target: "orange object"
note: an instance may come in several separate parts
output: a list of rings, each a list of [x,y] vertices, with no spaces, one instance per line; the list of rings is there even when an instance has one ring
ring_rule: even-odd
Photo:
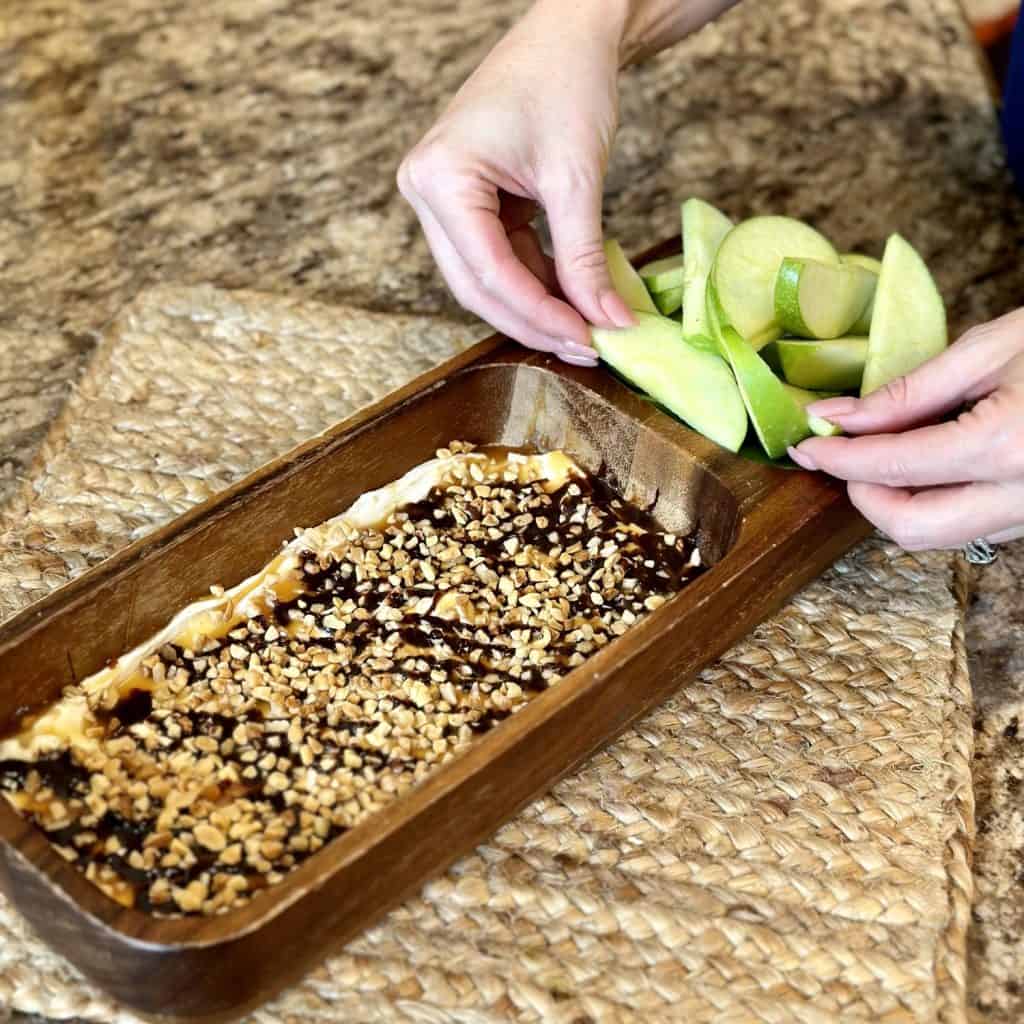
[[[974,24],[974,30],[976,37],[981,45],[987,48],[999,42],[1009,36],[1015,27],[1019,12],[1018,6],[999,17],[978,22]]]

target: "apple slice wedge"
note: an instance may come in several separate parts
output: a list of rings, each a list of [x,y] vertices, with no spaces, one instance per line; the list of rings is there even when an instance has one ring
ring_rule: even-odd
[[[728,321],[722,310],[713,279],[709,279],[706,301],[707,320],[720,350],[729,362],[751,421],[766,454],[773,459],[786,455],[788,448],[809,436],[811,432],[805,412],[747,340]]]
[[[592,340],[599,357],[626,379],[704,436],[735,453],[741,445],[747,432],[747,413],[735,379],[727,364],[720,356],[694,348],[684,341],[680,322],[637,310],[637,326],[616,330],[591,327]]]
[[[650,293],[655,294],[683,288],[683,266],[684,260],[682,254],[677,254],[647,264],[640,268],[639,274]]]
[[[643,281],[626,256],[617,240],[609,239],[603,243],[610,277],[615,290],[631,310],[657,314],[657,309]]]
[[[706,321],[705,298],[708,278],[721,242],[734,226],[732,221],[712,205],[698,198],[690,198],[681,205],[683,248],[683,308],[682,321],[684,338],[693,345],[711,349],[715,347]]]
[[[658,310],[662,315],[669,316],[681,309],[683,290],[681,286],[664,291],[652,293],[652,298]]]
[[[844,391],[859,390],[864,369],[868,345],[867,337],[845,337],[836,339],[818,340],[779,339],[765,350],[765,358],[789,383],[798,387],[815,390]]]
[[[881,274],[881,262],[873,257],[858,253],[846,253],[840,257],[844,264],[859,266],[875,275],[876,279]],[[851,327],[847,333],[853,336],[868,336],[873,313],[875,294],[873,290],[871,298],[860,317]]]
[[[945,349],[948,344],[946,316],[943,300],[927,267],[915,249],[898,234],[893,234],[887,241],[877,288],[860,394],[866,395],[913,370]]]
[[[791,218],[778,216],[759,216],[744,221],[731,230],[719,246],[711,276],[725,319],[756,351],[783,333],[776,314],[774,298],[775,283],[784,258],[812,260],[836,266],[840,264],[839,256],[829,241],[810,226]]]
[[[790,384],[784,383],[783,386],[787,392],[805,412],[809,429],[814,434],[818,436],[835,436],[842,433],[842,428],[826,419],[806,413],[806,407],[815,402],[836,396],[835,392],[814,391],[796,387]]]
[[[874,294],[878,276],[862,267],[850,264],[828,264],[817,261],[787,257],[782,260],[775,283],[774,302],[776,317],[782,328],[790,334],[813,339],[833,339],[847,334],[863,313]]]

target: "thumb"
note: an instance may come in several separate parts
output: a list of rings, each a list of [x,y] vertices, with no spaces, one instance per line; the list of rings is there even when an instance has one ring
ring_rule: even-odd
[[[563,188],[544,202],[553,245],[556,273],[564,295],[586,319],[597,326],[614,327],[630,327],[636,322],[628,306],[612,285],[604,249],[601,216],[602,193],[599,181],[591,181],[586,184]]]
[[[1019,334],[1023,322],[1018,312],[968,331],[960,341],[912,371],[862,398],[842,397],[813,403],[807,407],[808,413],[831,420],[848,432],[856,434],[897,432],[942,416],[957,408],[963,403],[983,398],[996,387],[1001,370],[1023,346]]]

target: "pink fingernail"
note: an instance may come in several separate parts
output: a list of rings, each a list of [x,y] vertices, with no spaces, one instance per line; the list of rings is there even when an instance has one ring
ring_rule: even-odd
[[[836,397],[822,400],[812,403],[806,407],[807,413],[823,418],[833,418],[848,415],[857,411],[859,407],[859,400],[851,397]]]
[[[627,328],[635,325],[637,319],[619,294],[611,289],[602,293],[599,300],[602,310],[611,322],[618,328]]]
[[[790,446],[787,451],[791,459],[803,468],[809,471],[814,471],[819,468],[816,462],[806,453],[802,451],[796,446]]]
[[[578,357],[587,358],[596,360],[597,356],[595,349],[591,346],[567,339],[561,342],[559,351],[563,351]]]
[[[598,361],[595,357],[591,356],[576,355],[566,350],[560,350],[557,354],[562,361],[576,366],[592,368],[598,366]]]

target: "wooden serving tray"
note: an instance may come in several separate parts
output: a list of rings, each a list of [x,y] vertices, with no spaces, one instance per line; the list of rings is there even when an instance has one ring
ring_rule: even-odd
[[[604,371],[572,368],[496,336],[284,456],[32,606],[0,628],[0,728],[151,635],[185,604],[207,594],[210,583],[234,584],[263,567],[297,526],[313,525],[345,509],[360,493],[391,481],[453,439],[539,449],[564,448],[627,497],[650,510],[667,530],[696,530],[709,571],[514,716],[477,740],[468,751],[370,820],[334,840],[249,904],[218,918],[161,919],[118,906],[62,859],[40,832],[0,798],[0,886],[40,935],[110,994],[140,1014],[184,1020],[229,1019],[273,995],[487,837],[520,808],[722,653],[869,531],[837,483],[822,475],[782,470],[734,456],[682,426]]]

